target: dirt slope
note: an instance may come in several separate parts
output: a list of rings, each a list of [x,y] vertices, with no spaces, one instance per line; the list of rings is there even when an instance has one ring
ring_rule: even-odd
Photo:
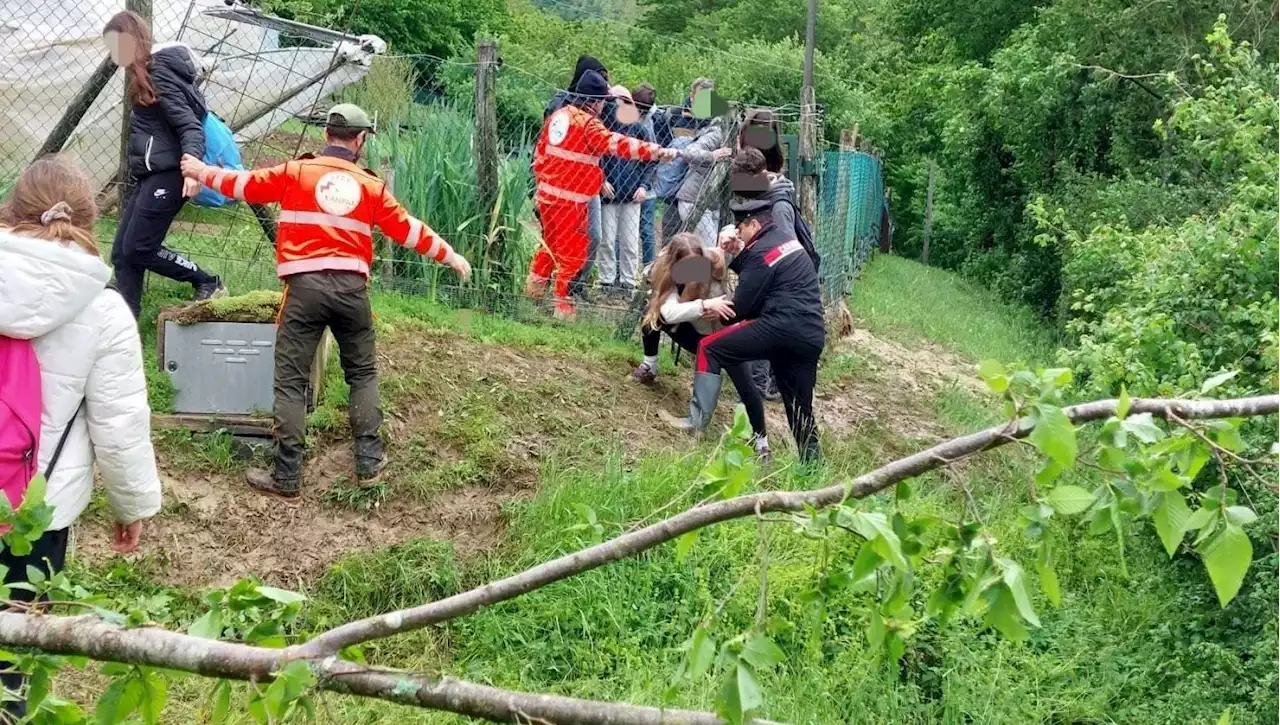
[[[464,559],[499,546],[504,534],[503,505],[535,491],[541,458],[552,454],[593,465],[612,448],[620,446],[626,455],[685,448],[690,441],[661,422],[658,409],[681,412],[688,401],[689,367],[667,371],[651,389],[631,383],[626,364],[607,366],[562,355],[488,345],[448,333],[398,327],[380,341],[380,363],[390,464],[385,498],[367,510],[353,507],[347,497],[353,465],[343,428],[319,435],[306,464],[303,497],[294,505],[251,492],[242,482],[242,470],[193,470],[188,462],[161,458],[166,500],[162,514],[149,524],[140,554],[152,575],[164,582],[189,586],[223,586],[252,573],[275,585],[297,588],[314,579],[346,551],[378,549],[417,537],[449,540]],[[854,436],[862,423],[874,420],[912,428],[914,436],[928,435],[927,415],[913,416],[904,399],[918,400],[930,389],[964,377],[972,366],[936,351],[909,351],[859,330],[832,346],[829,356],[856,355],[866,361],[857,374],[823,386],[815,406],[826,435]],[[102,511],[78,527],[79,554],[97,562],[109,558],[107,517]],[[791,446],[781,405],[769,405],[771,437],[777,447]],[[727,383],[717,416],[727,424],[736,397]]]

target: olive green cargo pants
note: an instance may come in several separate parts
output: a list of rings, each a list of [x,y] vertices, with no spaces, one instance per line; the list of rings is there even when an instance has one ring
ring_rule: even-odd
[[[308,389],[312,365],[326,327],[331,331],[338,346],[344,377],[350,388],[349,416],[353,437],[357,476],[367,476],[379,470],[384,458],[384,447],[378,431],[382,421],[377,383],[375,336],[366,278],[357,273],[335,271],[298,274],[286,278],[286,292],[277,327],[275,354],[274,393],[276,444],[274,476],[278,483],[295,484],[300,481],[303,461]]]

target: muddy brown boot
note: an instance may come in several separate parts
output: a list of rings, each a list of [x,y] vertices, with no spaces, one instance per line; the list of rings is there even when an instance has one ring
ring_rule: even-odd
[[[254,489],[262,493],[275,496],[290,501],[296,500],[300,495],[300,480],[296,479],[288,480],[280,480],[276,478],[273,472],[263,469],[255,469],[246,471],[246,482]]]

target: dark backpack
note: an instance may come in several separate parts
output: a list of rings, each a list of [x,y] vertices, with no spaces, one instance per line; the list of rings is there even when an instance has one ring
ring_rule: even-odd
[[[787,198],[774,203],[786,203],[792,206],[795,225],[795,232],[797,240],[808,254],[816,273],[820,268],[821,257],[815,246],[812,228],[803,217],[801,211],[794,201]]]

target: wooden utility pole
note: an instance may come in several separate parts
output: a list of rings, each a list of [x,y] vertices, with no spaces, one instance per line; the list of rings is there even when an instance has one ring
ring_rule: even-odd
[[[498,169],[498,137],[494,83],[497,64],[497,46],[494,40],[480,40],[477,45],[477,58],[475,82],[475,94],[477,171],[477,182],[480,192],[481,212],[484,216],[485,254],[489,269],[501,275],[513,274],[514,270],[500,270],[494,265],[500,261],[502,243],[501,232],[492,221],[497,218],[495,208],[498,197],[499,178]]]
[[[928,264],[929,258],[929,248],[933,216],[933,203],[935,186],[936,168],[936,164],[931,158],[930,162],[925,212],[925,219],[921,260],[923,264]]]
[[[117,181],[120,205],[123,209],[127,184],[129,180],[128,159],[128,148],[131,119],[131,108],[132,104],[129,90],[133,76],[132,72],[126,67],[124,77],[124,92],[122,110],[122,118],[120,152],[120,163]],[[148,26],[152,25],[153,17],[152,0],[126,0],[125,8],[138,14],[145,21]]]
[[[817,140],[816,100],[813,85],[814,48],[817,12],[817,0],[808,0],[808,8],[801,107],[799,147],[802,174],[800,193],[800,209],[811,225],[815,222],[816,212],[816,171],[815,164]]]

